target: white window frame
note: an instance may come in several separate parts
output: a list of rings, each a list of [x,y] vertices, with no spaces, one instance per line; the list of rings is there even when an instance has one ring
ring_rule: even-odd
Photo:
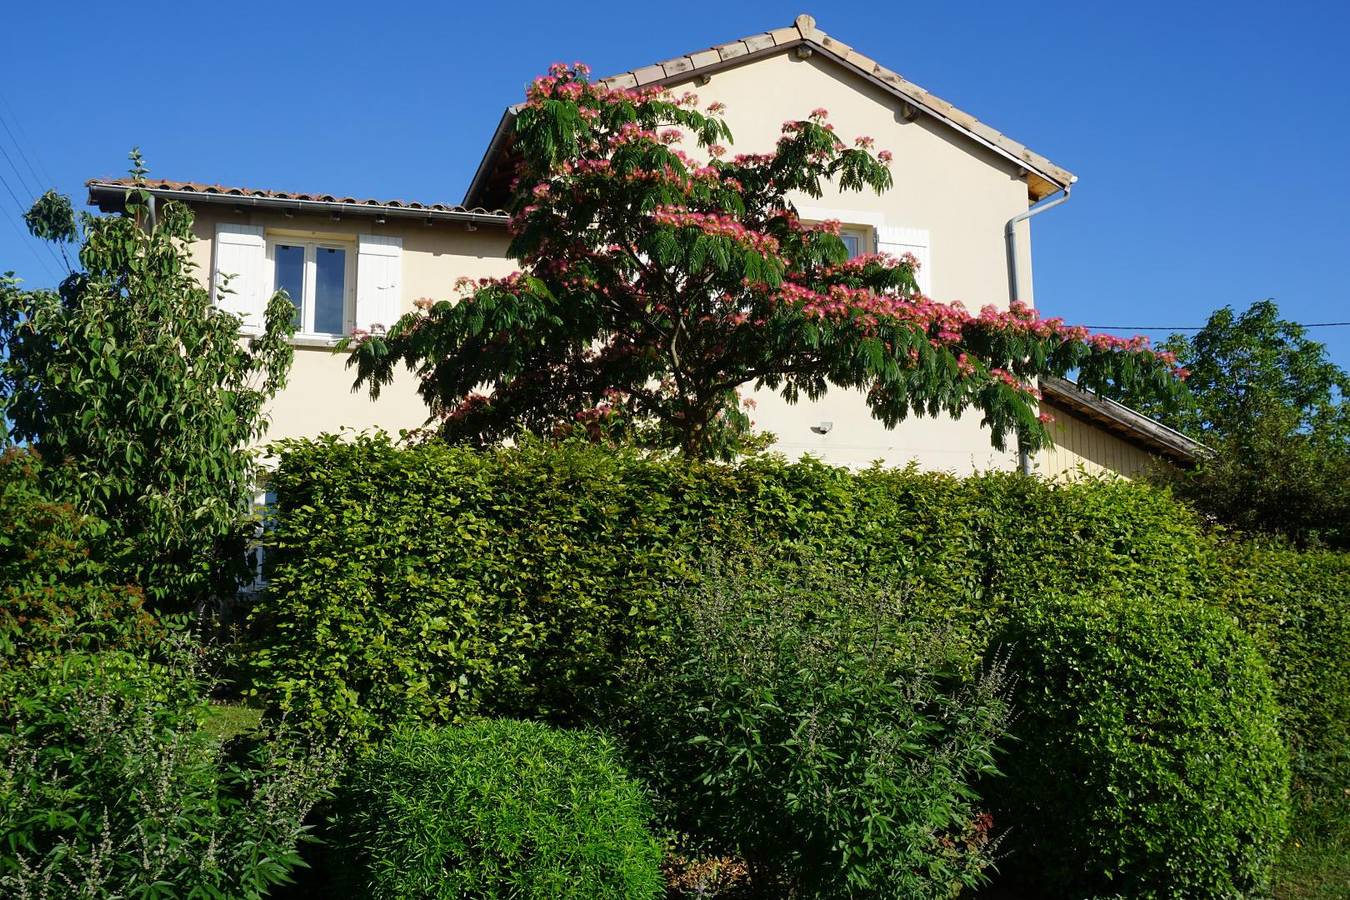
[[[357,246],[354,240],[343,237],[295,237],[284,234],[268,234],[266,238],[266,269],[268,281],[267,297],[273,296],[277,290],[276,281],[276,249],[278,245],[303,247],[305,252],[303,273],[304,295],[300,300],[300,322],[297,328],[297,337],[335,338],[351,332],[355,325],[356,313],[356,268]],[[317,253],[318,249],[341,249],[345,254],[342,327],[341,332],[317,332],[314,327],[317,274]]]
[[[875,229],[869,226],[842,224],[840,230],[840,236],[852,236],[857,238],[859,250],[857,256],[864,256],[874,252],[874,242]],[[857,258],[852,256],[849,258]]]

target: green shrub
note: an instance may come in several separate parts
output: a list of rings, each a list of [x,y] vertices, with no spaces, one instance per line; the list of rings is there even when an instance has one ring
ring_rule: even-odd
[[[522,721],[488,720],[451,728],[398,730],[351,774],[350,788],[341,799],[350,816],[344,824],[356,853],[365,861],[370,895],[380,898],[516,898],[597,900],[655,898],[662,892],[661,847],[646,829],[649,811],[644,792],[623,770],[613,746],[601,737]]]
[[[911,470],[846,471],[811,462],[756,458],[735,466],[685,462],[585,446],[535,447],[479,453],[434,442],[397,448],[382,436],[282,443],[275,481],[281,503],[269,593],[255,609],[254,688],[277,710],[329,731],[373,735],[405,720],[452,721],[484,712],[585,722],[591,715],[584,698],[603,695],[627,660],[648,653],[661,632],[663,586],[695,575],[697,559],[711,549],[763,548],[767,555],[798,553],[849,573],[907,585],[914,612],[965,651],[961,671],[971,674],[1015,603],[1048,594],[1086,592],[1199,600],[1231,612],[1271,662],[1305,822],[1346,822],[1350,775],[1346,759],[1348,555],[1283,551],[1224,541],[1161,489],[1116,480],[1054,485],[1008,473],[962,479]]]
[[[280,503],[267,593],[251,618],[259,643],[252,657],[254,687],[277,708],[332,732],[378,733],[401,721],[449,721],[481,713],[575,718],[582,698],[614,684],[615,672],[659,633],[662,586],[689,576],[706,547],[766,547],[829,561],[839,573],[865,572],[911,587],[914,613],[942,626],[965,652],[965,670],[973,672],[1008,599],[1057,588],[1092,587],[1186,595],[1188,570],[1210,547],[1198,522],[1156,489],[1124,483],[1058,487],[1010,474],[966,479],[902,469],[850,472],[807,460],[790,464],[766,457],[735,466],[687,462],[586,446],[536,447],[481,453],[434,443],[395,448],[382,436],[281,443],[273,481]]]
[[[89,546],[107,532],[106,524],[93,517],[80,514],[73,506],[50,495],[41,458],[30,450],[11,447],[0,453],[0,513],[7,526],[0,534],[0,584],[15,584],[25,580],[49,581],[58,576],[64,581],[85,581],[102,574],[105,568],[89,554]]]
[[[1016,741],[1005,763],[1006,778],[991,784],[996,823],[1008,829],[1011,851],[1006,866],[1052,896],[1227,897],[1259,895],[1269,890],[1271,874],[1287,826],[1288,756],[1276,726],[1274,693],[1265,666],[1251,642],[1221,614],[1197,604],[1099,597],[1030,603],[1015,610],[1003,637],[1019,680],[1014,699]]]
[[[952,648],[944,635],[914,618],[903,595],[819,572],[807,580],[795,567],[783,571],[755,562],[708,573],[699,585],[671,593],[671,636],[663,651],[633,674],[625,733],[650,780],[657,786],[672,828],[746,860],[762,896],[825,897],[870,896],[949,897],[956,885],[980,885],[991,860],[987,817],[979,809],[970,783],[993,770],[993,749],[1006,723],[998,672],[965,687],[951,683]]]
[[[307,811],[325,786],[328,765],[317,758],[286,753],[273,741],[240,752],[243,759],[231,759],[225,747],[199,728],[206,711],[196,678],[126,651],[56,653],[0,671],[0,893],[9,896],[262,897],[270,886],[288,881]]]
[[[1322,791],[1350,787],[1350,553],[1328,551],[1298,551],[1285,547],[1238,542],[1225,548],[1225,578],[1215,593],[1215,601],[1236,616],[1268,662],[1280,701],[1282,724],[1289,737],[1296,778],[1308,788]]]
[[[25,664],[36,654],[63,648],[152,650],[167,641],[172,628],[145,611],[142,592],[136,587],[108,583],[106,568],[90,551],[107,529],[106,524],[49,495],[45,468],[35,453],[12,448],[0,454],[0,521],[6,524],[0,535],[0,667]]]
[[[1216,602],[1236,616],[1268,661],[1280,704],[1282,728],[1289,741],[1292,759],[1294,816],[1291,840],[1281,865],[1282,877],[1305,883],[1326,882],[1326,896],[1342,896],[1350,882],[1350,552],[1299,551],[1286,547],[1237,542],[1225,547],[1225,576],[1218,586]],[[1323,896],[1291,889],[1289,896]]]

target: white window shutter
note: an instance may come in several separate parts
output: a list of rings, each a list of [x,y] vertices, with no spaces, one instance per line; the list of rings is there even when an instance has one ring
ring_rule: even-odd
[[[916,278],[920,291],[926,296],[932,296],[933,280],[929,232],[925,229],[889,226],[881,226],[877,228],[878,252],[899,258],[908,253],[913,255],[919,264],[919,268]]]
[[[219,308],[239,316],[243,322],[242,329],[249,331],[259,331],[262,327],[270,279],[267,272],[265,239],[262,227],[222,223],[217,226],[214,247],[214,269],[212,281],[212,301]],[[228,278],[228,293],[225,288],[227,276],[233,276]]]
[[[358,239],[356,315],[356,327],[370,331],[380,328],[388,330],[401,316],[402,238],[380,235],[360,235]]]

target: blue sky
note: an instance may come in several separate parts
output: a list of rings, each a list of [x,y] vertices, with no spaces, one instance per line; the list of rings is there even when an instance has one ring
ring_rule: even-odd
[[[504,106],[518,100],[524,84],[553,60],[586,60],[600,73],[623,70],[791,22],[797,12],[811,12],[822,28],[1080,175],[1071,202],[1035,220],[1037,304],[1046,312],[1091,325],[1192,325],[1219,306],[1274,296],[1288,318],[1306,322],[1350,320],[1350,13],[1344,3],[1136,3],[896,4],[739,2],[734,4],[329,3],[139,4],[134,18],[125,4],[14,3],[0,39],[0,112],[36,171],[36,178],[2,128],[0,140],[19,172],[0,156],[0,173],[25,205],[36,183],[55,186],[83,204],[85,178],[123,174],[128,148],[139,144],[156,176],[263,187],[458,202]],[[51,257],[17,232],[16,202],[0,187],[0,270],[15,269],[32,285],[53,284]],[[1350,369],[1350,327],[1315,330],[1341,365]]]

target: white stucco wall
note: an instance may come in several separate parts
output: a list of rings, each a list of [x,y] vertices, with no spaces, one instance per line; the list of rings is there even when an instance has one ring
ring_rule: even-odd
[[[1010,299],[1004,223],[1028,207],[1027,186],[1012,163],[928,117],[905,122],[898,98],[819,55],[804,59],[787,52],[712,74],[710,83],[675,85],[675,91],[693,90],[703,103],[722,101],[735,141],[732,152],[765,152],[773,149],[784,121],[802,118],[818,106],[827,109],[834,128],[847,143],[864,134],[892,153],[893,189],[882,195],[828,190],[822,198],[795,198],[806,218],[817,211],[862,225],[882,224],[928,230],[930,242],[931,296],[942,301],[960,300],[974,311],[989,303],[1006,308]],[[774,393],[755,391],[757,425],[778,435],[778,448],[791,457],[810,453],[832,463],[857,466],[880,460],[891,466],[916,461],[922,468],[959,472],[1016,467],[1016,451],[996,452],[976,413],[961,418],[913,419],[890,431],[872,418],[860,392],[833,391],[822,400],[789,405]],[[1030,302],[1029,232],[1024,222],[1021,244],[1025,254],[1022,297]],[[811,430],[823,422],[833,423],[827,435]]]
[[[201,206],[196,209],[194,259],[205,284],[212,270],[212,243],[218,221],[263,226],[267,234],[307,232],[316,237],[350,237],[367,232],[401,237],[403,252],[401,313],[409,311],[418,297],[441,299],[452,296],[454,281],[463,276],[476,278],[509,274],[516,267],[505,255],[508,240],[504,229],[482,227],[470,232],[463,223],[439,221],[429,225],[417,220],[393,220],[378,226],[370,216],[350,216],[336,222],[325,216],[284,216],[278,213],[235,212],[219,206]],[[347,428],[358,430],[377,428],[396,434],[400,430],[423,426],[428,411],[415,390],[415,379],[407,372],[383,389],[379,401],[372,401],[366,391],[352,392],[354,372],[346,368],[346,356],[336,355],[327,347],[298,345],[288,383],[268,408],[270,424],[266,439],[310,437]]]
[[[1014,164],[926,116],[905,122],[899,99],[820,56],[803,59],[788,52],[715,73],[707,85],[675,85],[676,91],[695,90],[705,103],[720,99],[736,140],[732,152],[771,151],[785,120],[801,118],[818,106],[826,108],[839,134],[847,141],[865,134],[893,153],[894,187],[882,196],[829,190],[822,199],[798,198],[804,218],[839,218],[848,223],[925,229],[929,232],[931,296],[942,301],[960,300],[974,310],[988,303],[1006,307],[1010,296],[1003,230],[1006,220],[1028,208],[1027,187]],[[1016,452],[996,452],[974,414],[959,419],[913,419],[890,431],[872,419],[860,393],[838,390],[823,399],[790,405],[769,391],[754,392],[756,425],[779,436],[778,449],[792,457],[810,453],[832,463],[861,467],[873,461],[963,473],[1016,466]],[[505,257],[507,238],[503,230],[484,227],[472,232],[459,223],[395,220],[376,226],[370,217],[284,216],[202,205],[198,210],[196,255],[204,281],[211,271],[211,242],[219,221],[351,237],[362,231],[394,235],[403,239],[402,311],[418,297],[448,298],[458,277],[506,274],[514,267]],[[392,431],[421,425],[427,414],[408,377],[386,388],[378,403],[351,391],[352,376],[343,359],[322,348],[299,347],[288,386],[272,405],[270,438],[314,435],[322,432],[377,427]],[[1030,299],[1029,239],[1021,242],[1025,252],[1023,297]],[[812,430],[831,422],[828,434]]]

